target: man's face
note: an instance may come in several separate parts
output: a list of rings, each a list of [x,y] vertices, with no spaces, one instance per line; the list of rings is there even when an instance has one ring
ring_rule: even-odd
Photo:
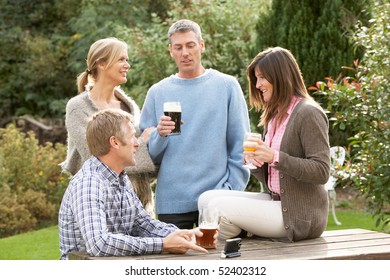
[[[169,46],[170,53],[174,60],[178,68],[179,77],[184,78],[193,78],[198,76],[203,73],[203,68],[201,64],[201,54],[205,48],[203,39],[199,42],[196,35],[193,31],[182,33],[175,33],[171,36],[170,40],[171,42]]]
[[[139,145],[139,144],[135,135],[136,132],[134,127],[132,123],[128,122],[125,127],[126,130],[125,139],[122,139],[122,141],[119,141],[120,148],[118,154],[119,154],[119,158],[118,160],[122,161],[124,166],[134,166],[136,163],[135,157],[135,153]]]

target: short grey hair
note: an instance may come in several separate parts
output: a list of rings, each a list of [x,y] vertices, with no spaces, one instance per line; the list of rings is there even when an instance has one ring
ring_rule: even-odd
[[[171,36],[176,33],[184,33],[192,31],[194,32],[199,42],[200,42],[202,38],[201,29],[199,25],[195,22],[190,20],[184,19],[178,21],[171,25],[168,32],[169,43],[171,43]]]

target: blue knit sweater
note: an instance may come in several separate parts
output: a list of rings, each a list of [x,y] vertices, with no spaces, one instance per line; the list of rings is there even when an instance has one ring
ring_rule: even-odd
[[[181,127],[181,135],[161,137],[156,130],[152,133],[149,143],[149,152],[154,162],[160,165],[157,181],[156,196],[156,206],[157,214],[170,214],[191,212],[197,210],[197,202],[200,194],[210,189],[227,189],[244,190],[249,179],[249,171],[242,167],[243,163],[243,151],[242,144],[245,132],[249,131],[249,120],[247,106],[240,86],[235,78],[212,69],[208,69],[204,75],[191,79],[181,79],[174,75],[164,79],[150,88],[141,112],[140,129],[142,130],[150,126],[157,126],[159,120],[163,113],[163,103],[170,101],[180,101],[182,109],[182,119],[184,123]]]

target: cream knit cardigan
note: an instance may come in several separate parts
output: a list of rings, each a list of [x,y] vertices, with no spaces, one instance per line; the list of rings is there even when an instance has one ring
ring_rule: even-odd
[[[65,124],[68,132],[67,141],[67,156],[65,161],[61,164],[63,171],[68,172],[73,175],[79,170],[80,170],[83,163],[91,156],[87,145],[86,136],[86,129],[89,118],[96,112],[100,110],[93,102],[90,98],[89,93],[86,91],[74,97],[69,100],[66,107],[66,113]],[[146,168],[150,168],[151,160],[145,143],[141,143],[136,154],[137,166],[125,168],[128,174],[135,174]],[[139,126],[140,110],[136,103],[121,90],[118,87],[115,92],[116,97],[130,108],[130,112],[133,116],[137,133],[139,133]],[[150,166],[139,166],[138,163],[146,163]]]

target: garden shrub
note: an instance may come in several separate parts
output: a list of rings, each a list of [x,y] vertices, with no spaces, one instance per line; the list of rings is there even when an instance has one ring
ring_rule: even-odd
[[[40,146],[33,132],[26,133],[21,132],[13,123],[4,129],[0,129],[0,204],[0,237],[6,236],[34,229],[51,224],[56,224],[58,215],[58,211],[63,194],[68,184],[69,180],[68,176],[62,173],[58,163],[63,161],[66,155],[66,146],[59,143],[55,145],[49,142]]]
[[[18,204],[18,198],[17,194],[11,192],[10,187],[3,183],[0,187],[0,238],[20,233],[34,229],[37,223],[37,221],[29,212],[26,208],[26,205]]]
[[[39,221],[43,221],[50,220],[55,214],[55,207],[52,202],[48,201],[45,193],[35,191],[31,189],[27,189],[26,191],[19,194],[18,199],[18,203],[26,206],[26,208],[31,215]]]
[[[388,38],[390,15],[390,3],[382,3],[378,0],[373,9],[374,18],[370,22],[370,26],[358,25],[354,40],[358,45],[364,47],[366,53],[360,62],[355,61],[354,66],[347,68],[353,71],[352,75],[340,77],[336,79],[329,78],[324,82],[317,82],[317,92],[328,97],[328,109],[331,114],[332,128],[336,130],[353,132],[349,136],[349,146],[351,161],[346,171],[355,186],[366,196],[370,212],[377,217],[377,225],[382,224],[382,229],[390,223],[390,134],[390,58],[388,52],[390,48],[390,42]]]

